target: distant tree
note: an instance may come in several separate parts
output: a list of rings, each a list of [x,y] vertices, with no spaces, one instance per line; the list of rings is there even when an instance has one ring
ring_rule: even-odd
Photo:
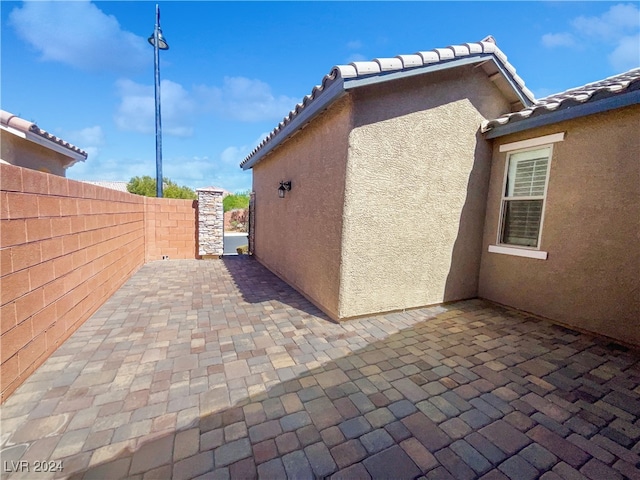
[[[197,197],[196,193],[188,187],[184,186],[179,186],[173,182],[165,178],[163,189],[163,195],[165,198],[188,199],[196,199]]]
[[[230,194],[223,198],[223,208],[225,212],[236,209],[243,209],[249,207],[250,194],[248,190],[243,192],[238,192],[235,194]]]
[[[134,177],[128,182],[127,187],[128,192],[139,195],[150,197],[156,197],[156,179],[149,176],[144,176],[140,177]],[[171,180],[165,177],[163,180],[163,198],[190,199],[196,199],[197,197],[194,191],[188,187],[184,186],[179,186]]]
[[[156,197],[156,179],[149,176],[145,176],[141,177],[134,177],[128,182],[127,187],[128,192],[139,195],[150,197]]]

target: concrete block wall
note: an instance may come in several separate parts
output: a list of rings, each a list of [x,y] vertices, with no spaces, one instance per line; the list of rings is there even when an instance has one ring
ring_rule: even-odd
[[[160,260],[166,255],[169,259],[193,259],[199,257],[197,249],[198,207],[198,201],[192,200],[145,198],[145,235],[146,251],[145,262]]]
[[[0,164],[0,393],[2,401],[12,392],[65,340],[109,298],[121,285],[147,261],[159,259],[164,255],[174,258],[196,258],[194,201],[147,198],[103,188],[24,168]]]

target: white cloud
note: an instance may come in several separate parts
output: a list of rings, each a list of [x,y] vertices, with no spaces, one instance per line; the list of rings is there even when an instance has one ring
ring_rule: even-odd
[[[67,138],[71,142],[87,152],[88,155],[88,159],[95,159],[99,154],[99,147],[104,144],[104,134],[101,126],[94,126],[92,127],[88,127],[80,130],[68,132],[64,134],[64,138]]]
[[[165,158],[163,162],[163,174],[180,185],[184,185],[194,188],[210,186],[217,186],[233,192],[250,189],[251,183],[251,173],[242,171],[239,167],[239,162],[225,162],[224,156],[236,147],[230,147],[221,153],[219,159],[211,159],[205,156],[200,158],[196,156],[189,158],[185,157]]]
[[[146,134],[155,132],[155,94],[153,86],[139,84],[127,79],[121,79],[116,84],[121,99],[114,118],[116,125],[122,130],[133,131]],[[184,89],[180,84],[167,80],[161,80],[161,109],[162,131],[169,135],[185,137],[192,135],[193,131],[192,123],[196,105],[189,92]]]
[[[169,135],[185,137],[192,135],[196,116],[208,112],[213,111],[225,119],[249,122],[281,120],[298,103],[294,98],[283,95],[277,96],[273,94],[269,85],[259,80],[253,80],[242,77],[225,77],[222,87],[201,85],[188,90],[179,84],[166,79],[161,81],[161,97],[162,131]],[[119,129],[147,134],[155,132],[155,97],[153,85],[140,84],[128,79],[121,79],[115,82],[120,101],[113,119]]]
[[[637,6],[630,4],[619,4],[613,6],[606,12],[598,17],[590,17],[580,16],[572,21],[572,26],[579,32],[586,36],[599,38],[605,40],[618,40],[627,33],[638,31],[640,20],[640,12]]]
[[[367,61],[371,59],[369,59],[363,55],[359,53],[354,53],[347,58],[346,63],[356,62],[361,61]]]
[[[554,94],[558,92],[558,88],[539,87],[533,91],[534,95],[536,99],[541,99],[550,95]]]
[[[220,158],[223,164],[230,165],[239,165],[244,158],[250,153],[251,149],[247,147],[241,147],[231,146],[222,151]]]
[[[69,132],[69,137],[75,139],[74,141],[84,145],[93,145],[98,146],[104,144],[104,134],[101,126],[95,126],[89,127],[76,131]]]
[[[116,159],[110,158],[103,159],[94,157],[90,155],[86,161],[77,163],[67,171],[67,176],[73,179],[99,181],[128,181],[133,177],[138,176],[149,175],[149,172],[155,172],[155,160],[143,161],[133,158]]]
[[[205,106],[213,110],[223,117],[229,119],[250,122],[269,120],[279,120],[283,118],[294,108],[298,101],[297,99],[283,95],[276,96],[272,91],[270,86],[266,83],[256,79],[250,79],[243,77],[225,77],[222,87],[201,85],[195,88],[195,92]]]
[[[575,40],[572,34],[568,33],[559,33],[555,34],[545,34],[542,38],[542,42],[545,47],[555,47],[559,46],[568,47],[575,45]]]
[[[542,44],[546,47],[576,47],[605,45],[613,49],[607,58],[614,69],[618,71],[632,69],[640,64],[640,10],[636,4],[618,4],[612,6],[600,16],[580,16],[571,21],[572,32],[550,33],[542,36]]]
[[[268,133],[261,133],[254,141],[247,145],[239,146],[230,146],[223,150],[220,157],[223,164],[239,167],[240,163],[265,139]]]
[[[209,186],[217,186],[233,192],[251,189],[252,176],[250,171],[243,171],[239,166],[240,161],[244,158],[244,152],[248,152],[253,147],[243,146],[235,147],[231,146],[216,156],[175,156],[165,155],[163,159],[163,176],[169,178],[180,186],[184,185],[194,189]],[[142,157],[130,157],[117,159],[111,158],[90,158],[85,162],[79,162],[67,171],[69,178],[85,180],[106,181],[128,181],[133,177],[146,175],[155,176],[155,159],[149,155]]]
[[[87,1],[54,2],[37,1],[35,2],[24,2],[22,6],[14,9],[10,14],[9,20],[19,36],[39,52],[42,60],[60,62],[84,71],[95,72],[112,71],[118,73],[135,72],[148,63],[150,56],[145,39],[130,32],[122,30],[115,16],[105,14],[95,5]]]
[[[346,59],[345,63],[371,60],[364,55],[358,52],[358,50],[362,50],[363,44],[360,40],[354,40],[347,42],[346,47],[350,50],[355,51],[349,55]]]
[[[625,37],[619,40],[618,45],[609,56],[609,61],[614,68],[619,71],[626,71],[638,66],[640,63],[640,34],[636,34],[638,35]]]
[[[192,185],[205,186],[202,181],[206,181],[212,175],[215,170],[215,164],[206,156],[201,157],[196,156],[189,158],[184,157],[172,158],[167,158],[163,159],[163,175],[171,179],[181,185],[194,186]]]

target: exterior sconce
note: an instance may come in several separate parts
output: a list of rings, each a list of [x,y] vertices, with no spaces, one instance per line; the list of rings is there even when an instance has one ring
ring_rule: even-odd
[[[278,191],[279,198],[284,198],[285,196],[285,192],[291,190],[291,181],[281,181],[279,186]]]

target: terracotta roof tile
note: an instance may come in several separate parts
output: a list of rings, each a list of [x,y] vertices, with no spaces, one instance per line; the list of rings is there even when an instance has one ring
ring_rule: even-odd
[[[537,116],[600,100],[635,91],[640,90],[640,67],[629,71],[578,87],[554,94],[538,100],[531,106],[516,112],[503,115],[495,119],[483,122],[482,131],[486,132],[494,128]]]
[[[42,138],[65,148],[86,159],[88,155],[87,152],[72,144],[40,128],[34,123],[16,116],[4,110],[0,110],[0,124],[6,127],[15,129],[24,133],[34,134]]]
[[[349,81],[390,74],[411,71],[435,64],[450,62],[460,59],[489,54],[493,56],[502,67],[511,75],[515,88],[521,93],[522,103],[532,103],[535,99],[532,93],[526,88],[522,79],[515,74],[516,70],[507,60],[506,55],[499,50],[493,37],[489,36],[479,42],[467,43],[408,54],[399,55],[393,58],[377,58],[371,61],[363,61],[353,62],[347,65],[335,65],[323,79],[321,83],[313,88],[311,94],[307,95],[278,125],[240,164],[243,168],[250,168],[256,160],[254,158],[262,150],[277,137],[303,112],[310,106],[321,99],[324,92],[333,84],[339,80]],[[284,138],[293,132],[287,131]]]

